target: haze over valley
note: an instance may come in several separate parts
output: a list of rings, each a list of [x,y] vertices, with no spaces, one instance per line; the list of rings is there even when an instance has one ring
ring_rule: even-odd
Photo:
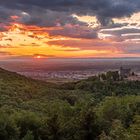
[[[107,59],[102,59],[96,58],[98,59],[36,59],[27,59],[15,60],[17,59],[10,60],[0,61],[0,65],[1,67],[11,71],[13,71],[26,76],[29,77],[36,79],[47,81],[59,81],[59,82],[83,79],[95,75],[99,75],[97,74],[109,71],[119,70],[120,67],[129,68],[130,68],[135,72],[138,74],[140,74],[140,59],[138,58],[122,58]]]

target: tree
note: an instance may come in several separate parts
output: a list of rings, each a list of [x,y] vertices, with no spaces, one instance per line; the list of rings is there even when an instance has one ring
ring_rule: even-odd
[[[130,125],[130,130],[131,138],[132,136],[134,140],[140,140],[140,115],[138,115],[134,117],[134,123]]]
[[[110,132],[110,136],[112,140],[128,140],[129,137],[128,136],[127,131],[123,126],[119,120],[115,120],[112,125],[111,131]]]
[[[107,80],[107,78],[106,74],[102,73],[100,76],[100,77],[103,81],[106,80]]]
[[[31,131],[28,131],[27,133],[22,140],[34,140],[34,136],[33,136]]]
[[[53,114],[53,115],[48,118],[49,119],[44,120],[44,122],[40,132],[41,133],[40,136],[41,134],[41,139],[44,140],[61,140],[60,129],[60,124],[58,120],[58,115],[57,114]]]
[[[41,124],[40,123],[40,118],[36,117],[38,116],[33,113],[26,112],[26,114],[22,113],[24,114],[19,115],[16,121],[18,128],[19,126],[20,132],[20,138],[22,138],[26,135],[28,131],[31,131],[33,135],[35,140],[38,140],[39,139],[39,135],[38,132]]]
[[[0,140],[8,140],[15,139],[16,140],[18,137],[18,133],[19,135],[18,130],[18,129],[16,125],[12,119],[6,114],[0,113]]]
[[[102,140],[111,140],[111,137],[107,136],[105,132],[104,131],[100,134],[99,139]]]
[[[106,73],[106,76],[107,80],[112,81],[113,80],[114,81],[118,81],[120,79],[119,72],[117,71],[110,71]]]
[[[96,139],[99,133],[99,129],[96,121],[96,117],[95,112],[91,109],[87,109],[85,110],[81,113],[81,117],[78,119],[80,119],[79,130],[79,139],[82,140],[92,140]]]

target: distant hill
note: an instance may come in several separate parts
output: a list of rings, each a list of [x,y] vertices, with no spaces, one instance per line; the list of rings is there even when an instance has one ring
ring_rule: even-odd
[[[12,72],[2,69],[0,69],[0,94],[2,101],[0,104],[3,106],[5,104],[9,104],[12,102],[14,107],[14,105],[15,103],[17,108],[17,102],[20,101],[24,101],[26,102],[38,99],[43,100],[46,102],[48,99],[48,101],[52,100],[66,98],[62,96],[64,96],[68,97],[69,95],[71,96],[76,93],[72,93],[73,91],[65,89],[62,89],[60,85],[56,85],[52,83],[49,83],[37,80],[32,79],[18,74],[14,72]],[[77,98],[78,96],[79,92],[78,94],[77,92]],[[80,93],[80,97],[81,95],[83,93]]]

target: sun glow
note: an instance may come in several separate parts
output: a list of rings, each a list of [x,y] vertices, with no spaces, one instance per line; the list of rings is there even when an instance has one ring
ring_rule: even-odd
[[[0,51],[2,51],[1,55],[8,54],[11,56],[20,56],[20,58],[25,57],[29,57],[37,59],[55,57],[59,58],[63,57],[65,58],[86,57],[98,57],[113,56],[115,52],[112,49],[108,50],[104,47],[98,47],[97,40],[93,40],[93,47],[88,47],[89,39],[84,39],[67,37],[58,35],[59,36],[54,36],[49,34],[46,30],[55,30],[51,28],[48,29],[43,27],[33,26],[29,26],[16,23],[13,23],[11,26],[7,27],[9,29],[6,31],[1,33],[0,44]],[[75,43],[77,43],[76,45],[75,47]]]
[[[39,59],[43,58],[41,56],[36,56],[35,58]]]

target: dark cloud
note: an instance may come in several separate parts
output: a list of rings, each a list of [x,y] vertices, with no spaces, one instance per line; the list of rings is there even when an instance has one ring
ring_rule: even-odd
[[[75,25],[79,24],[80,25],[87,25],[84,23],[79,21],[71,15],[69,13],[65,12],[58,12],[50,10],[38,9],[40,10],[35,11],[31,11],[29,16],[30,16],[29,20],[24,22],[27,24],[30,24],[42,26],[52,27],[55,26],[64,26],[66,24],[70,24]]]
[[[126,15],[128,15],[135,11],[139,10],[140,6],[140,1],[138,0],[99,0],[85,0],[87,1],[79,0],[40,0],[12,0],[12,4],[11,1],[11,0],[0,1],[1,5],[3,5],[12,8],[28,9],[30,8],[28,7],[40,7],[45,9],[49,9],[57,11],[68,11],[72,12],[73,11],[78,13],[82,12],[84,14],[88,12],[95,12],[99,15],[101,15],[109,17],[120,17]]]
[[[133,54],[140,54],[140,49],[138,50],[133,49],[129,50],[126,50],[125,53],[127,53],[130,54],[128,53]]]
[[[92,40],[84,39],[82,40],[68,40],[50,41],[46,43],[50,45],[55,45],[62,46],[64,48],[69,47],[78,48],[82,50],[93,50],[91,49],[96,50],[108,50],[112,48],[112,49],[114,48],[115,50],[116,46],[113,47],[114,43],[113,45],[112,42],[108,42],[100,40]]]
[[[66,24],[77,25],[83,26],[87,26],[87,24],[83,22],[78,21],[78,19],[77,18],[72,16],[71,13],[67,12],[59,11],[60,12],[50,10],[48,9],[43,9],[39,7],[34,7],[28,10],[26,8],[24,9],[11,9],[7,7],[4,7],[0,6],[0,31],[4,31],[6,29],[5,26],[9,26],[12,22],[15,22],[28,25],[34,25],[44,27],[62,27],[66,25]],[[15,17],[17,18],[14,18]]]
[[[3,55],[11,55],[11,53],[3,51],[0,51],[0,56]]]
[[[131,28],[133,27],[122,27],[124,28],[119,28],[105,29],[104,29],[99,32],[105,35],[110,35],[112,36],[107,36],[107,38],[115,39],[117,41],[121,41],[129,39],[139,39],[140,37],[140,29],[136,27]]]
[[[70,24],[65,25],[62,29],[49,30],[47,32],[51,35],[49,36],[53,36],[58,35],[65,36],[73,38],[79,38],[92,39],[97,38],[97,34],[96,30],[92,29],[91,28],[86,26],[82,26],[76,25],[74,26]]]
[[[113,23],[112,18],[118,18],[126,16],[129,16],[136,12],[140,11],[140,0],[1,0],[0,3],[0,31],[1,31],[5,30],[5,26],[10,25],[10,23],[15,21],[19,23],[22,23],[28,25],[35,25],[45,27],[63,27],[61,28],[56,28],[53,30],[46,30],[51,36],[60,35],[74,38],[78,38],[93,39],[97,38],[97,31],[103,28],[113,28],[120,27],[118,28],[125,26],[125,24],[119,24]],[[93,29],[86,24],[86,23],[78,21],[78,19],[72,16],[72,14],[83,15],[93,15],[97,17],[97,18],[100,22],[102,27],[98,29]],[[114,38],[114,40],[122,41],[123,39],[127,39],[127,37],[122,37],[122,34],[132,33],[136,33],[140,32],[140,30],[138,29],[120,29],[122,30],[110,31],[104,31],[101,33],[106,34],[111,34]],[[17,16],[16,20],[10,16]],[[135,36],[136,39],[139,36]]]
[[[140,11],[140,0],[11,0],[6,0],[4,1],[0,1],[0,5],[4,8],[11,9],[16,12],[21,10],[27,12],[32,17],[23,19],[28,21],[25,22],[27,22],[37,24],[40,20],[40,24],[45,24],[45,21],[42,22],[42,18],[47,19],[47,15],[51,22],[53,17],[53,13],[48,13],[47,10],[52,10],[50,11],[58,12],[54,18],[57,19],[57,15],[62,22],[71,22],[69,21],[75,22],[75,20],[70,17],[71,14],[88,15],[96,15],[100,22],[104,25],[105,25],[111,22],[111,18],[118,17],[129,16],[133,13],[139,11]],[[1,14],[1,18],[6,18],[5,14],[9,13],[9,10],[8,12],[4,11],[6,13]],[[59,12],[63,15],[59,16],[58,16]],[[65,17],[64,12],[66,14],[67,18]],[[48,15],[52,15],[52,17],[50,16]]]
[[[105,34],[119,35],[131,33],[140,33],[140,29],[137,29],[137,26],[136,28],[128,27],[123,27],[125,28],[121,28],[115,29],[117,28],[111,29],[107,29],[100,31]]]
[[[131,43],[129,44],[127,44],[127,47],[125,43],[124,46],[121,48],[125,54],[140,54],[140,46],[139,48],[140,42],[139,44]]]

